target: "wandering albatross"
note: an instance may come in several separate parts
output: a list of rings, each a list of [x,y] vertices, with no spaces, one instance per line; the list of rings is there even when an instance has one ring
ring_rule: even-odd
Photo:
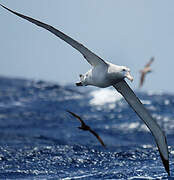
[[[104,88],[104,87],[113,86],[118,92],[122,94],[122,95],[137,114],[144,122],[150,130],[154,137],[161,157],[164,167],[170,177],[169,162],[169,156],[167,143],[166,138],[164,133],[156,122],[145,108],[129,86],[124,79],[126,78],[132,81],[133,77],[130,74],[130,69],[124,66],[119,66],[105,61],[88,49],[83,45],[55,28],[49,25],[29,17],[16,12],[0,4],[4,8],[14,14],[35,24],[49,31],[67,43],[80,52],[92,67],[88,72],[83,75],[80,75],[80,82],[76,83],[77,86],[84,86],[91,85]]]

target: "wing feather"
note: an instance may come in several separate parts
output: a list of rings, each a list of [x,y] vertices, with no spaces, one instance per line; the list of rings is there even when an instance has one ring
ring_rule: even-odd
[[[165,168],[168,174],[170,175],[169,166],[169,158],[167,142],[164,133],[156,122],[145,108],[138,98],[136,96],[132,90],[124,80],[114,85],[114,87],[117,91],[121,93],[122,95],[133,109],[137,114],[144,122],[150,130],[154,137],[159,150],[162,161]]]
[[[149,61],[145,66],[145,67],[149,67],[152,63],[154,61],[154,57],[152,57]]]
[[[103,141],[97,133],[91,129],[89,131],[96,137],[101,144],[101,145],[105,147],[105,145]]]
[[[81,122],[82,126],[86,126],[86,125],[82,119],[81,118],[81,117],[74,113],[68,110],[66,111],[76,118]]]
[[[141,87],[142,86],[144,82],[145,74],[144,72],[141,72],[141,75],[139,87]]]
[[[88,62],[89,63],[94,67],[95,66],[103,64],[103,65],[107,65],[105,61],[88,49],[83,45],[70,37],[62,32],[51,26],[42,22],[32,18],[16,12],[0,4],[2,7],[14,14],[32,23],[45,29],[49,31],[61,39],[66,42],[81,53]]]

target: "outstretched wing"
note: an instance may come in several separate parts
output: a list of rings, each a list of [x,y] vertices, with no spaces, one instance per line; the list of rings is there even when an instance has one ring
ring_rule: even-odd
[[[152,57],[149,61],[145,66],[145,67],[149,67],[152,63],[154,61],[154,57]]]
[[[106,147],[104,143],[100,137],[96,132],[91,129],[89,131],[96,137],[101,144],[102,146]]]
[[[16,12],[0,4],[1,6],[12,13],[37,25],[49,31],[54,34],[61,39],[66,42],[74,48],[77,49],[92,66],[96,66],[101,64],[106,65],[107,65],[105,61],[103,60],[98,56],[92,52],[84,46],[78,42],[73,39],[62,32],[51,26],[42,22],[32,18]]]
[[[140,88],[142,86],[144,82],[145,74],[144,72],[141,72],[141,74],[139,86]]]
[[[74,116],[76,118],[81,122],[82,126],[86,126],[86,125],[82,119],[81,118],[81,117],[74,113],[68,110],[67,111],[67,112]]]
[[[145,108],[138,98],[136,96],[132,90],[124,80],[114,85],[114,87],[117,91],[121,93],[122,95],[133,109],[137,114],[144,122],[150,130],[154,137],[159,150],[162,161],[165,168],[168,174],[170,175],[169,164],[169,159],[167,142],[164,133],[156,122]]]

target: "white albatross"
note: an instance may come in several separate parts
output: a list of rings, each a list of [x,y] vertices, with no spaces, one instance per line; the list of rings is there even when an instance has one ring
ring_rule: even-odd
[[[124,79],[126,78],[132,81],[133,79],[130,73],[130,69],[124,66],[118,66],[103,60],[84,46],[70,37],[60,31],[49,25],[44,23],[11,10],[8,8],[0,4],[2,7],[16,15],[29,21],[49,31],[79,51],[89,63],[93,66],[88,72],[83,75],[80,75],[80,82],[76,83],[77,86],[82,86],[91,85],[99,87],[104,87],[113,86],[118,92],[122,94],[122,95],[137,114],[144,122],[150,130],[154,137],[165,169],[170,176],[169,163],[169,157],[168,148],[165,135],[164,133],[156,122],[145,108],[138,98],[136,96],[132,90],[128,85]]]

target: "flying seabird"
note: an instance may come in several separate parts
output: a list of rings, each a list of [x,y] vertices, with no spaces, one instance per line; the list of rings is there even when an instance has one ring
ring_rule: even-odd
[[[145,75],[150,72],[152,72],[151,68],[150,67],[150,66],[154,60],[154,57],[152,57],[148,63],[144,66],[144,69],[140,70],[141,75],[140,80],[139,87],[143,87],[142,86],[144,82]]]
[[[150,130],[154,137],[165,169],[170,176],[169,163],[169,156],[167,143],[166,138],[164,133],[156,122],[145,108],[141,102],[136,96],[124,79],[126,78],[132,81],[133,77],[130,74],[130,69],[124,66],[115,65],[109,62],[105,61],[88,49],[83,45],[55,28],[49,25],[29,17],[16,12],[0,4],[4,8],[14,14],[35,24],[49,31],[54,34],[61,39],[66,42],[81,53],[88,62],[88,63],[92,65],[92,69],[91,69],[86,73],[84,75],[80,75],[80,82],[76,83],[77,86],[84,86],[91,85],[104,88],[104,87],[113,86],[118,92],[122,94],[125,99],[137,114],[144,122]]]
[[[102,146],[106,147],[104,143],[98,134],[94,131],[87,125],[86,125],[82,119],[81,118],[81,117],[74,113],[68,110],[66,111],[68,112],[76,118],[81,122],[81,126],[79,127],[78,128],[82,130],[91,132],[98,140],[101,144]]]

